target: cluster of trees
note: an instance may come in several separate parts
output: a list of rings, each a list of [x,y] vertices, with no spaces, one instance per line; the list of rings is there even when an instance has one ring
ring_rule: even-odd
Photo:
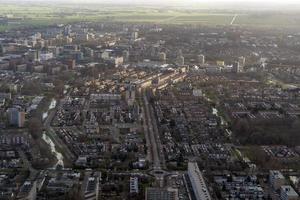
[[[0,92],[2,92],[6,93],[10,92],[10,90],[9,85],[5,84],[1,84],[0,87]]]
[[[36,140],[41,138],[42,137],[43,125],[40,119],[39,119],[35,117],[29,119],[27,124],[28,130],[32,137]]]
[[[32,95],[30,96],[36,95],[40,95],[42,92],[42,87],[40,82],[36,81],[26,81],[22,87],[21,90],[21,94],[26,95]]]
[[[262,145],[282,145],[295,146],[300,145],[300,120],[298,119],[293,120],[289,119],[279,119],[275,120],[275,119],[255,121],[251,121],[247,119],[239,119],[232,122],[232,129],[234,134],[241,144]]]

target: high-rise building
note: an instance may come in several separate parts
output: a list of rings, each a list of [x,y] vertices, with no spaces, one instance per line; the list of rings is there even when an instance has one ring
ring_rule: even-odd
[[[40,60],[42,61],[46,61],[49,60],[54,58],[52,57],[54,57],[52,52],[44,52],[40,54]]]
[[[124,62],[128,62],[129,60],[129,51],[128,50],[124,50],[122,53],[124,61]]]
[[[181,66],[184,65],[184,57],[183,56],[179,56],[178,58],[177,56],[177,65]]]
[[[139,32],[136,31],[132,32],[131,37],[132,40],[136,40],[138,37],[138,33]]]
[[[184,55],[183,54],[181,49],[178,49],[176,53],[177,57]]]
[[[18,109],[16,108],[9,108],[8,110],[9,120],[9,124],[13,126],[17,126],[18,124]]]
[[[239,65],[243,67],[245,66],[245,60],[246,62],[245,57],[242,56],[238,58]]]
[[[217,60],[219,61],[216,61],[217,66],[225,66],[225,62],[221,60]]]
[[[135,86],[131,84],[128,84],[126,87],[126,91],[125,98],[128,105],[131,106],[134,104],[135,98]]]
[[[69,59],[65,61],[65,63],[68,67],[69,70],[71,70],[75,68],[76,64],[76,63],[75,59]]]
[[[69,36],[71,33],[71,25],[68,25],[64,27],[64,34],[65,36]]]
[[[33,61],[40,61],[41,59],[41,52],[38,50],[29,50],[28,55],[29,59],[31,59]]]
[[[17,108],[10,108],[8,109],[9,119],[9,124],[13,126],[16,126],[22,128],[20,127],[24,127],[25,121],[25,112],[21,111]]]
[[[243,66],[240,65],[239,62],[235,62],[233,65],[232,70],[232,72],[236,73],[240,73],[243,72]]]
[[[166,61],[166,53],[162,52],[160,52],[158,58],[159,56],[159,60],[162,61]]]
[[[42,39],[42,34],[39,32],[38,32],[32,36],[33,40],[38,40]]]
[[[89,58],[93,58],[94,56],[94,50],[88,47],[86,47],[85,50],[85,56]]]
[[[197,56],[198,63],[201,65],[205,64],[205,56],[202,54],[201,54]]]
[[[18,123],[18,127],[24,127],[25,121],[25,112],[21,111],[20,113],[19,111],[19,118]]]

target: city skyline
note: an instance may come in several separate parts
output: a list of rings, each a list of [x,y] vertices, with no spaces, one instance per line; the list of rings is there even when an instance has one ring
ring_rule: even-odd
[[[0,0],[0,200],[204,200],[244,199],[259,200],[299,200],[300,184],[300,2],[293,0],[78,0]]]

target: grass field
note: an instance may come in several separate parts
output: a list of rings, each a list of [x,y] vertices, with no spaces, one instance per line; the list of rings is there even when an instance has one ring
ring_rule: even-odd
[[[263,26],[268,26],[266,27],[273,26],[287,27],[290,26],[299,26],[300,24],[300,18],[298,14],[294,13],[294,14],[274,13],[267,13],[265,14],[245,14],[239,15],[235,21],[235,24],[244,25]]]
[[[171,24],[192,24],[215,25],[229,25],[236,14],[235,12],[224,10],[206,10],[196,9],[192,10],[184,9],[163,9],[151,7],[131,6],[126,7],[91,5],[76,6],[64,5],[57,6],[52,4],[47,5],[45,4],[40,5],[22,4],[19,5],[5,4],[0,6],[0,16],[5,16],[21,18],[20,24],[5,25],[0,23],[0,31],[27,26],[41,26],[53,24],[69,23],[73,22],[86,21],[102,22],[107,21],[123,22],[142,23]],[[264,13],[255,13],[239,13],[234,21],[233,25],[258,26],[264,26],[268,27],[273,26],[296,26],[300,25],[300,18],[297,13],[293,14],[273,13],[274,12]]]

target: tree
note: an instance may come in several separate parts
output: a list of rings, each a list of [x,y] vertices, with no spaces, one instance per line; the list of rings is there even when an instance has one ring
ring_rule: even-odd
[[[26,81],[21,89],[21,93],[25,95],[39,95],[42,91],[42,89],[40,83],[37,81],[27,81],[27,83]]]
[[[54,86],[54,90],[55,94],[60,95],[62,95],[64,90],[64,82],[63,81],[58,79],[59,80],[55,80],[53,84],[54,84],[55,88]]]
[[[9,86],[5,83],[4,82],[1,86],[0,84],[0,92],[9,92],[10,90]]]
[[[41,137],[42,136],[42,132],[43,126],[41,120],[40,120],[37,118],[34,117],[32,118],[28,121],[28,125],[27,125],[29,133],[31,134],[34,139],[37,139]]]
[[[242,120],[238,120],[234,125],[234,132],[238,135],[244,137],[242,136],[246,136],[247,137],[251,131],[250,132],[250,127],[249,122],[245,119],[240,119]]]

